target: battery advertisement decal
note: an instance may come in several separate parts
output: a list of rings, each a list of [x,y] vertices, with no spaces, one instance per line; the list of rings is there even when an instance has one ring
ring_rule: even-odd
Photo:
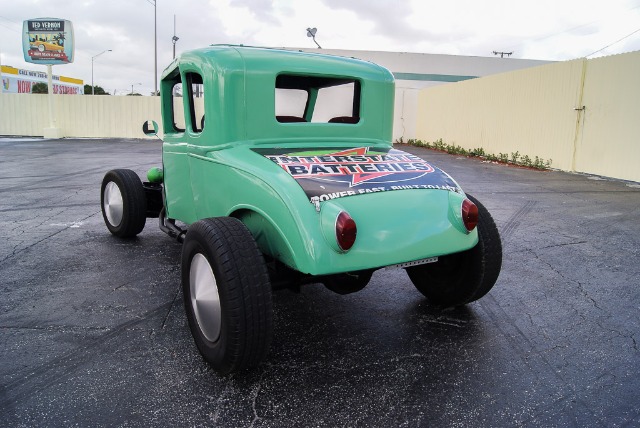
[[[278,165],[293,177],[304,190],[309,198],[317,197],[320,201],[366,193],[410,189],[441,189],[451,191],[461,191],[449,176],[417,156],[399,150],[361,147],[352,149],[330,148],[311,150],[307,149],[252,149]]]

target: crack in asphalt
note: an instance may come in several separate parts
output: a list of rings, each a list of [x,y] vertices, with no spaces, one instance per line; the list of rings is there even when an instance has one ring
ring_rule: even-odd
[[[262,383],[264,378],[265,370],[263,369],[259,379],[257,383],[256,382],[255,392],[252,392],[252,404],[253,418],[248,428],[253,428],[256,422],[263,418],[258,415],[257,406],[257,402],[259,394],[262,388]]]
[[[510,217],[500,231],[501,236],[503,241],[508,241],[508,240],[522,222],[525,217],[531,212],[537,203],[537,201],[529,200],[517,211],[513,214]]]
[[[0,261],[0,265],[1,265],[8,260],[21,253],[57,235],[62,232],[67,230],[71,228],[71,224],[46,236],[30,244],[23,248],[18,250],[17,248],[19,245],[14,246],[13,251],[2,259]],[[101,213],[101,211],[97,211],[77,221],[80,222],[85,221],[94,216]],[[41,226],[53,217],[53,216],[39,224],[36,228]]]
[[[538,349],[534,345],[524,332],[515,324],[507,324],[498,322],[505,316],[504,310],[489,293],[482,301],[479,301],[480,305],[502,333],[502,335],[514,348],[521,350],[516,354],[525,356],[525,363],[530,369],[530,371],[538,377],[538,373],[546,372],[551,373],[568,389],[569,393],[564,392],[560,392],[560,397],[549,405],[550,408],[558,403],[571,398],[582,403],[586,409],[589,409],[588,403],[579,397],[577,389],[568,382],[564,378],[554,367],[542,351]],[[527,354],[532,354],[538,356],[544,366],[546,366],[546,370],[536,370],[530,367],[530,363],[534,362],[527,357]],[[537,408],[535,414],[520,422],[522,424],[532,420],[542,413]],[[602,422],[593,411],[589,410],[592,417],[596,420]],[[511,328],[516,330],[512,333],[506,330]],[[528,349],[522,346],[524,344],[528,345]],[[495,310],[503,313],[498,315]]]
[[[11,207],[13,208],[0,209],[0,213],[20,211],[24,211],[26,210],[33,211],[50,209],[63,208],[83,207],[94,206],[97,204],[92,202],[90,203],[81,203],[61,205],[55,205],[35,206],[28,204],[17,206]]]
[[[93,173],[99,173],[103,170],[101,166],[92,168],[86,169],[65,174],[56,174],[55,176],[56,180],[65,180],[69,178],[89,175]],[[27,184],[23,184],[10,187],[6,187],[0,188],[0,193],[6,192],[18,189],[21,191],[29,190],[33,190],[34,186],[45,183],[48,183],[52,181],[50,177],[39,180],[32,181]],[[145,163],[131,164],[121,167],[131,169],[141,167],[144,165],[148,166],[149,162],[143,162]],[[60,187],[68,188],[66,184]]]
[[[107,327],[95,327],[89,326],[85,327],[71,326],[28,326],[23,326],[1,325],[0,330],[10,330],[33,331],[63,332],[86,331],[106,331],[110,329]]]
[[[575,241],[577,242],[572,242],[556,244],[551,245],[539,248],[540,250],[545,249],[561,247],[567,246],[574,245],[589,243],[589,241]]]
[[[565,275],[554,265],[541,258],[533,249],[529,249],[530,253],[533,254],[536,259],[537,260],[545,265],[552,271],[565,281],[567,282],[576,284],[582,296],[589,300],[593,305],[597,309],[602,311],[597,302],[594,298],[590,296],[586,289],[585,290],[584,285],[580,280],[570,278]],[[540,249],[548,248],[549,247],[544,247]]]
[[[182,287],[178,286],[176,288],[176,292],[169,308],[163,320],[161,328],[162,329],[164,330],[167,321],[172,311],[178,297],[180,293],[181,288]]]
[[[0,413],[8,412],[14,403],[19,403],[28,397],[68,378],[73,373],[91,362],[97,357],[102,355],[101,350],[112,340],[128,329],[144,322],[163,313],[173,302],[168,302],[146,312],[137,318],[123,323],[111,329],[106,333],[94,338],[90,339],[89,343],[82,345],[75,349],[36,367],[28,367],[21,373],[16,373],[14,380],[6,383],[3,388],[5,397],[0,397]]]
[[[227,382],[223,390],[218,397],[216,401],[216,410],[214,414],[210,416],[210,420],[214,426],[217,425],[218,420],[223,406],[223,401],[229,391],[231,387],[231,382]],[[233,374],[228,378],[233,381],[234,376]]]

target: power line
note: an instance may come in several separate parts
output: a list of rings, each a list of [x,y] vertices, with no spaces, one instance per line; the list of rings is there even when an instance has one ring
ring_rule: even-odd
[[[7,21],[15,24],[19,24],[19,25],[22,23],[15,21],[14,21],[10,19],[3,16],[0,16],[0,18],[1,18]]]
[[[19,26],[22,24],[15,21],[9,19],[3,16],[0,16],[2,19],[12,24],[14,24]],[[20,30],[13,28],[10,27],[2,23],[0,23],[0,27],[1,26],[9,30],[16,32],[20,32]]]
[[[636,33],[640,32],[640,28],[638,28],[638,29],[618,40],[600,49],[595,51],[590,54],[585,56],[585,58],[595,54],[601,51],[606,49],[611,46],[631,36]]]
[[[0,26],[12,31],[17,32],[18,32],[19,34],[20,30],[17,30],[13,28],[11,28],[1,23],[0,22]]]
[[[543,36],[530,39],[526,40],[522,42],[508,47],[510,49],[521,46],[526,43],[536,42],[575,30],[580,28],[598,23],[612,18],[622,12],[628,12],[640,8],[640,5],[638,5],[622,11],[618,11],[606,17],[601,18],[597,20],[582,24],[554,33]]]

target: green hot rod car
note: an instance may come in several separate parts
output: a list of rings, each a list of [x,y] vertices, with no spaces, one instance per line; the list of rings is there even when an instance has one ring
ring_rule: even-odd
[[[490,214],[475,198],[465,194],[457,183],[446,173],[417,156],[394,148],[391,143],[395,80],[386,68],[356,59],[290,51],[225,45],[185,52],[162,73],[161,88],[163,147],[161,168],[150,169],[144,184],[135,172],[118,168],[107,173],[101,186],[101,203],[104,220],[112,235],[131,238],[142,231],[147,217],[158,217],[161,229],[182,242],[182,286],[189,325],[198,349],[215,370],[222,374],[257,365],[268,353],[272,332],[272,289],[317,282],[340,294],[362,290],[376,269],[393,266],[405,269],[416,288],[434,305],[457,306],[479,299],[492,288],[501,270],[502,252],[499,234]]]

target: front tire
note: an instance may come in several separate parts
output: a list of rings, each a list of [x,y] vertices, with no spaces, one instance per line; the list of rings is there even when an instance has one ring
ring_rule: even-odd
[[[489,292],[497,280],[501,269],[502,259],[502,249],[500,236],[494,221],[486,208],[474,197],[466,195],[478,207],[479,217],[477,228],[479,241],[476,246],[466,251],[440,257],[436,263],[421,265],[407,268],[407,272],[415,287],[432,303],[439,306],[447,307],[463,305],[479,299]]]
[[[108,172],[103,179],[101,187],[101,206],[104,222],[111,233],[117,237],[126,238],[134,237],[142,231],[146,222],[146,198],[142,182],[135,172],[127,169],[116,169]]]
[[[264,259],[247,227],[236,218],[222,217],[201,220],[190,226],[185,238],[182,254],[182,283],[185,307],[190,329],[197,347],[203,357],[219,374],[224,375],[257,365],[265,358],[270,346],[273,326],[271,287]]]

